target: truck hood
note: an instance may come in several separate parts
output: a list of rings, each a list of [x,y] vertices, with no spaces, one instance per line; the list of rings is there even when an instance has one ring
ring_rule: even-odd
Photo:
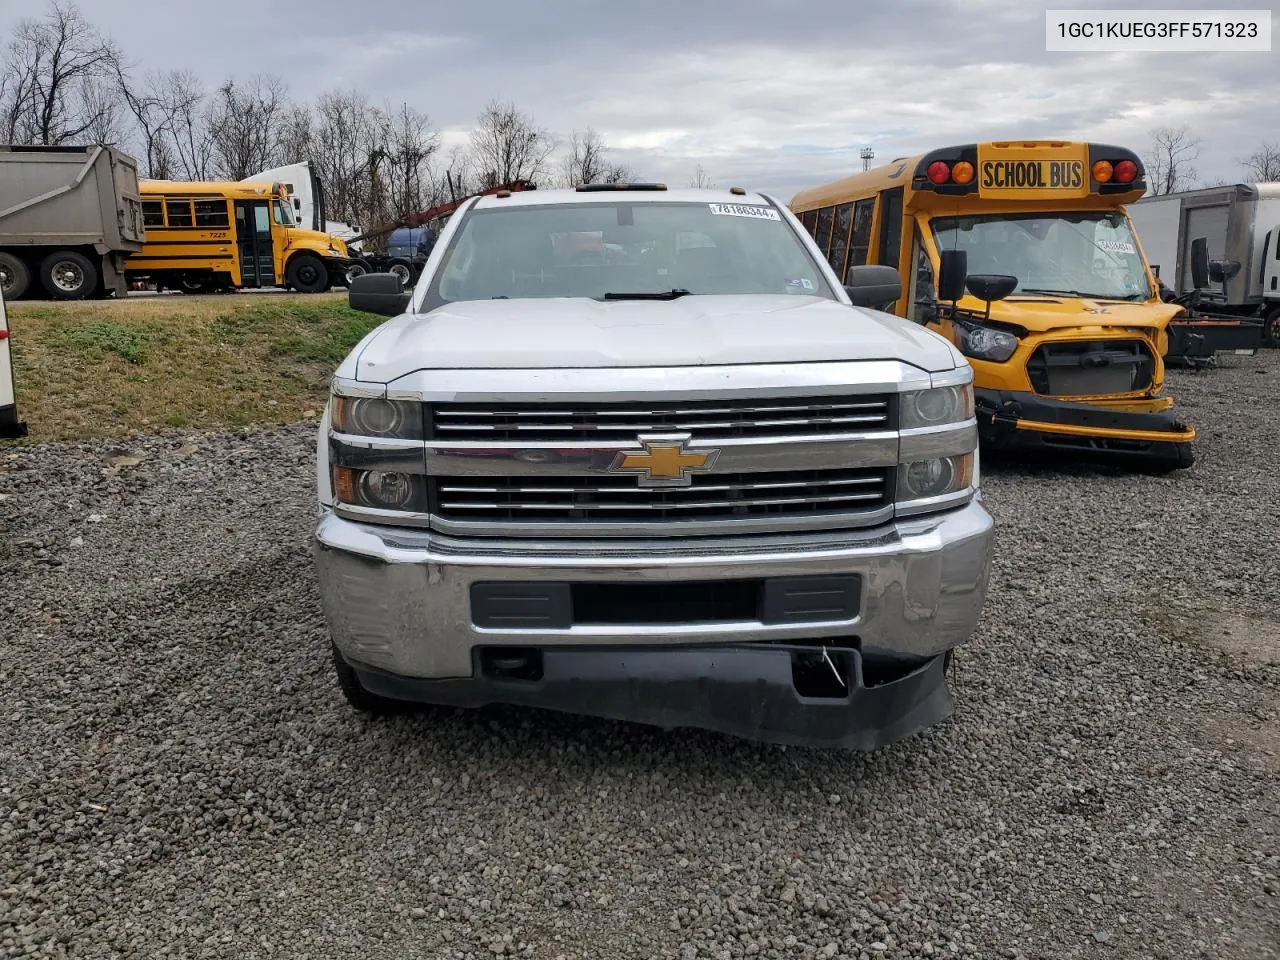
[[[991,304],[991,319],[1021,326],[1032,332],[1045,332],[1056,329],[1090,327],[1123,327],[1157,332],[1166,328],[1170,320],[1183,311],[1180,306],[1172,304],[1026,295],[1014,294],[1011,298]],[[981,316],[985,308],[983,303],[970,296],[960,301],[961,308]]]
[[[899,359],[929,371],[946,371],[965,361],[945,339],[908,320],[819,298],[784,295],[701,296],[665,301],[626,301],[600,302],[585,298],[465,301],[446,305],[423,315],[404,315],[387,322],[367,339],[357,359],[356,378],[385,383],[422,369],[538,368],[543,369],[716,365]]]

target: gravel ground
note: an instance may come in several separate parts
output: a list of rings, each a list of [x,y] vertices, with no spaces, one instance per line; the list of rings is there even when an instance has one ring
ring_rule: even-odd
[[[1280,354],[1273,352],[1204,374],[1172,373],[1171,387],[1202,436],[1196,468],[1168,478],[987,464],[985,487],[999,536],[994,584],[981,633],[958,661],[958,715],[937,729],[873,756],[818,753],[534,712],[446,713],[369,722],[348,709],[334,685],[307,544],[312,525],[312,427],[0,450],[0,955],[87,957],[683,957],[1272,958],[1280,956],[1280,523]]]

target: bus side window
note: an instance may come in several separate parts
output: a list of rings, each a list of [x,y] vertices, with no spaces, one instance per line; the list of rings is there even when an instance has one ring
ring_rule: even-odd
[[[143,201],[144,227],[163,227],[165,223],[163,201]]]
[[[852,204],[846,203],[836,208],[832,236],[828,258],[829,264],[843,283],[846,276],[846,258],[850,228]]]
[[[913,281],[913,290],[911,308],[911,318],[917,323],[926,324],[934,317],[936,306],[934,286],[934,274],[931,262],[917,227],[914,245],[916,256],[916,266]]]
[[[170,199],[165,201],[169,227],[193,227],[191,200],[176,200]]]
[[[834,207],[823,207],[818,212],[816,241],[818,246],[825,256],[829,253],[831,232],[834,211]]]
[[[848,261],[848,266],[863,265],[867,263],[870,243],[875,197],[860,200],[855,206]]]

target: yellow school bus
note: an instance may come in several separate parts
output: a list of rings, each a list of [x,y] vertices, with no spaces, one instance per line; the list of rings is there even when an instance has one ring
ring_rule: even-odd
[[[1191,466],[1195,431],[1176,416],[1164,386],[1169,323],[1183,308],[1165,302],[1124,207],[1146,193],[1144,164],[1131,150],[1104,144],[1055,140],[987,142],[941,148],[798,193],[789,205],[842,278],[850,265],[872,263],[895,267],[903,279],[902,295],[891,311],[930,327],[950,339],[968,358],[975,373],[975,397],[981,437],[987,448],[1075,451],[1140,460],[1157,471]]]
[[[334,284],[345,286],[349,254],[344,241],[298,225],[285,183],[199,182],[144,180],[140,183],[145,233],[143,247],[124,262],[127,279],[154,282],[159,289],[175,289],[190,293],[266,287],[284,287],[306,292],[322,292]]]

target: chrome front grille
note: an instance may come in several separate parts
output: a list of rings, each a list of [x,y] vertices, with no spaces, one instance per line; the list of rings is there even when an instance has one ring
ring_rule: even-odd
[[[690,486],[654,489],[638,487],[633,477],[597,476],[547,477],[433,477],[433,515],[449,523],[496,525],[495,530],[509,529],[514,525],[560,523],[601,525],[694,521],[703,524],[732,521],[784,521],[791,518],[830,518],[844,525],[858,526],[861,518],[872,519],[892,503],[889,469],[849,469],[841,470],[696,475]]]
[[[790,436],[821,436],[893,429],[894,407],[892,394],[873,394],[769,399],[587,404],[557,403],[486,404],[444,403],[430,405],[429,421],[431,436],[440,442],[465,441],[530,443],[587,440],[633,440],[640,433],[688,432],[697,437],[721,439]]]

